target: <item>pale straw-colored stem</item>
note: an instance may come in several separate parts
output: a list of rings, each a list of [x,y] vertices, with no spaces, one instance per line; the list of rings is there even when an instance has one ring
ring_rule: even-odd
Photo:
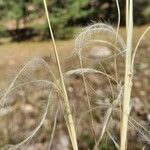
[[[131,97],[132,81],[132,72],[131,67],[132,53],[133,35],[133,0],[126,0],[126,11],[127,18],[126,22],[127,32],[127,46],[126,57],[125,72],[124,87],[123,104],[122,116],[121,127],[121,145],[120,149],[123,150],[127,149],[127,138],[128,122],[128,118],[130,111],[130,101]]]
[[[116,48],[117,46],[118,36],[119,32],[120,22],[120,8],[118,0],[116,0],[117,9],[118,15],[118,19],[116,32],[115,43]],[[116,79],[118,82],[118,74],[117,61],[117,53],[115,48],[114,59],[115,74]]]
[[[48,23],[51,36],[54,50],[55,55],[58,68],[59,75],[60,77],[61,84],[64,100],[65,105],[66,121],[70,137],[72,145],[74,150],[78,150],[76,135],[73,119],[70,106],[67,93],[64,81],[61,67],[59,58],[55,42],[52,29],[51,25],[48,11],[47,6],[46,0],[43,0],[46,14]]]

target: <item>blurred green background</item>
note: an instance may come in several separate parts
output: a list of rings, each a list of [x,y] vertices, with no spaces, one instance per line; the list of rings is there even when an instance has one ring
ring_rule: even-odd
[[[72,38],[75,29],[75,27],[87,25],[94,22],[104,21],[111,24],[117,24],[117,11],[116,4],[115,0],[47,0],[48,7],[50,14],[51,21],[56,39],[65,39]],[[42,0],[0,0],[0,37],[10,37],[14,40],[19,41],[24,40],[35,37],[39,36],[41,40],[49,37],[49,34],[45,14]],[[145,24],[150,22],[150,0],[134,0],[134,21],[135,25],[140,25]],[[119,0],[121,11],[121,26],[125,25],[125,0]]]

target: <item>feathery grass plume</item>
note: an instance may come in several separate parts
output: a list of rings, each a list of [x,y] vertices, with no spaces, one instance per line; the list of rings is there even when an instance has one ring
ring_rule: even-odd
[[[117,47],[117,50],[121,51],[126,49],[126,46],[124,41],[120,35],[114,30],[112,26],[102,23],[98,23],[94,24],[90,26],[85,28],[79,35],[76,39],[75,44],[75,52],[76,50],[77,54],[82,55],[81,53],[83,48],[90,42],[90,43],[93,42],[105,43],[111,45],[113,45],[113,47]],[[118,46],[114,45],[111,41],[110,43],[109,40],[113,40],[117,35],[117,40]],[[107,40],[100,40],[103,39],[103,36],[101,35],[105,35],[107,38]]]
[[[104,108],[108,108],[106,112],[106,115],[103,120],[104,121],[103,126],[100,137],[95,146],[95,150],[97,148],[105,133],[109,124],[109,120],[112,119],[112,115],[113,115],[112,111],[116,112],[120,111],[118,112],[122,111],[119,108],[121,102],[122,104],[122,100],[124,91],[124,86],[121,86],[119,82],[118,84],[117,81],[112,77],[107,74],[104,73],[94,69],[90,68],[81,68],[83,69],[79,69],[71,70],[65,73],[65,78],[72,75],[81,75],[81,77],[83,73],[84,75],[96,73],[106,76],[107,76],[112,80],[116,82],[118,86],[118,93],[116,98],[113,102],[113,104],[110,100],[109,103],[105,103],[103,100],[103,102],[97,101],[97,104],[100,106],[93,108],[89,109],[89,110],[81,115],[81,117],[78,122],[76,127],[78,130],[78,127],[82,120],[87,114],[96,109]],[[131,117],[128,114],[129,119],[129,123],[135,128],[145,140],[149,143],[150,138],[149,135],[150,135],[149,131],[138,123]],[[131,104],[129,107],[129,110],[131,110]],[[126,112],[125,115],[127,115]]]
[[[117,83],[119,83],[115,80],[116,79],[111,76],[101,71],[91,68],[83,68],[79,69],[81,68],[77,69],[71,70],[65,73],[64,76],[65,77],[73,75],[78,75],[87,74],[91,74],[96,73],[94,74],[99,74],[103,75],[107,77],[107,76],[113,81]]]
[[[77,74],[82,76],[84,73],[84,78],[85,76],[85,75],[90,74],[100,74],[105,76],[109,79],[112,80],[117,83],[117,81],[115,79],[104,72],[99,71],[91,68],[80,68],[82,69],[77,69],[66,72],[65,76],[66,74],[66,76],[71,75],[77,75]],[[111,117],[113,109],[111,106],[111,102],[109,102],[109,107],[110,106],[106,112],[105,116],[103,120],[104,124],[103,122],[103,125],[100,137],[99,138],[97,142],[97,139],[94,147],[94,149],[97,149],[99,144],[103,137],[106,131],[107,126],[109,122],[109,120]],[[115,103],[113,104],[117,105],[118,100],[119,101],[118,99],[122,97],[120,97],[118,96],[117,103],[116,101],[114,101]],[[104,105],[105,106],[104,102],[103,105],[101,102],[102,106]],[[108,105],[108,104],[106,105],[107,107]],[[91,110],[91,108],[88,109]],[[121,94],[117,94],[119,95]],[[89,112],[90,114],[90,111]],[[78,128],[78,125],[77,126]]]
[[[44,114],[43,115],[40,122],[36,128],[26,136],[28,137],[26,138],[21,142],[15,145],[8,145],[3,148],[5,150],[17,150],[21,149],[22,150],[26,149],[27,145],[31,142],[32,139],[41,127],[45,119],[48,112],[48,110],[50,103],[51,94],[50,92],[49,98],[47,102],[47,103]]]
[[[76,130],[78,130],[79,125],[80,125],[82,121],[90,112],[91,111],[97,110],[98,109],[107,108],[106,115],[104,118],[104,122],[103,126],[102,131],[104,130],[109,136],[110,138],[110,135],[112,140],[113,137],[110,132],[108,134],[108,130],[107,128],[111,126],[110,124],[110,120],[113,120],[114,113],[112,113],[112,110],[118,114],[119,111],[120,113],[119,104],[120,102],[121,104],[121,100],[123,96],[123,87],[122,87],[119,94],[118,95],[117,99],[114,101],[114,105],[109,102],[104,102],[103,100],[102,104],[99,100],[97,103],[99,105],[87,111],[82,114],[81,115],[80,119],[78,120],[76,128],[77,128]],[[143,140],[149,144],[150,144],[150,133],[145,127],[141,125],[133,118],[129,116],[128,115],[129,119],[129,123],[132,127],[133,125],[134,130],[138,132],[139,133],[142,138],[143,136]],[[118,143],[117,142],[119,141],[113,141],[117,149],[119,149],[119,147],[120,147]],[[102,136],[101,138],[103,132],[101,132],[99,139],[101,140]],[[98,142],[95,146],[95,150],[98,146]],[[103,129],[106,128],[105,130]],[[106,125],[107,123],[107,127]]]
[[[61,86],[63,94],[65,106],[66,119],[66,123],[68,128],[69,133],[72,145],[74,150],[78,150],[76,135],[73,119],[71,110],[68,97],[64,81],[61,67],[58,54],[54,38],[52,29],[51,25],[48,11],[47,6],[46,0],[43,0],[44,5],[47,19],[50,33],[52,40],[55,56],[58,68],[58,70],[60,78]]]
[[[57,90],[60,94],[61,92],[58,86],[52,80],[52,82],[47,79],[47,80],[42,77],[38,76],[37,78],[36,74],[36,70],[41,68],[45,70],[49,75],[53,77],[53,74],[47,63],[43,60],[39,58],[37,58],[30,61],[22,68],[4,94],[1,99],[0,104],[0,109],[7,109],[8,106],[15,101],[10,101],[12,96],[17,90],[17,92],[22,88],[26,87],[27,86],[35,86],[39,88],[41,91],[44,87],[45,88],[50,91],[55,90]],[[43,124],[44,121],[48,112],[48,110],[50,106],[50,104],[52,105],[51,95],[51,91],[50,93],[47,102],[43,105],[39,106],[40,109],[43,110],[42,116],[40,117],[40,121],[38,121],[37,125],[31,132],[26,135],[25,139],[19,143],[15,145],[6,145],[3,149],[11,150],[24,149],[25,149],[32,139],[36,134]],[[35,89],[36,91],[36,88]],[[40,105],[40,102],[39,103]]]
[[[84,74],[91,71],[94,71],[95,73],[99,71],[95,70],[94,70],[90,68],[83,68],[83,58],[88,58],[88,55],[87,57],[83,54],[86,52],[83,52],[84,48],[88,45],[105,44],[114,48],[118,53],[119,54],[126,49],[125,43],[120,35],[109,25],[102,23],[98,23],[88,27],[83,30],[76,39],[75,44],[75,50],[77,53],[79,57],[81,69],[79,71],[78,69],[74,70],[74,73],[80,71],[82,72],[84,84],[88,102],[89,108],[90,109],[91,109],[91,105],[89,100],[88,98],[87,85],[86,80]],[[94,149],[96,149],[104,135],[108,121],[112,112],[113,111],[108,110],[109,112],[109,116],[105,118],[105,122],[103,126],[101,137],[97,141],[95,137],[95,145]],[[114,98],[113,89],[111,83],[111,77],[107,73],[103,72],[98,72],[101,73],[107,77],[111,88],[112,94],[113,100]],[[112,42],[114,38],[118,39],[118,46],[117,44],[113,44],[113,42]],[[92,125],[93,129],[94,129],[92,112],[90,112],[91,119],[92,121]],[[107,41],[104,39],[103,38],[104,34],[107,38]],[[68,72],[71,73],[71,72],[72,71]],[[100,59],[99,57],[98,60]]]
[[[58,88],[53,81],[55,81],[56,79],[54,76],[52,71],[49,66],[43,59],[39,58],[34,58],[25,65],[16,76],[9,87],[7,89],[1,99],[0,104],[0,108],[5,106],[5,104],[6,106],[9,99],[7,99],[7,97],[11,92],[16,90],[17,88],[21,88],[21,87],[26,85],[33,84],[44,83],[44,84],[49,86],[50,85],[51,85],[58,89]],[[48,79],[44,80],[42,76],[42,78],[37,76],[36,73],[36,71],[39,69],[43,69],[41,70],[45,69],[45,73],[47,72],[50,78],[51,75],[53,79],[54,80],[51,82],[52,81],[48,81]]]
[[[90,45],[94,43],[97,44],[97,43],[99,44],[103,43],[104,44],[111,45],[111,46],[116,48],[114,48],[115,50],[115,61],[116,59],[116,50],[118,50],[119,52],[119,50],[116,45],[118,37],[119,25],[117,28],[117,32],[115,33],[116,41],[115,45],[109,42],[110,41],[100,40],[99,33],[100,35],[99,31],[102,32],[108,33],[112,31],[112,32],[114,31],[115,32],[111,26],[107,26],[107,25],[100,23],[102,24],[94,24],[94,25],[89,27],[82,32],[77,38],[75,44],[75,50],[77,51],[79,58],[80,66],[82,70],[83,66],[84,68],[82,58],[83,58],[81,52],[84,47],[88,45]],[[86,79],[83,73],[82,77],[83,77],[84,86],[87,99],[87,101],[89,109],[91,109],[91,104],[89,99],[89,95],[88,93]],[[95,140],[95,143],[100,143],[96,141],[94,126],[93,116],[92,112],[90,113],[92,128]],[[119,13],[118,18],[119,16],[118,21],[118,26],[120,23],[120,14],[118,9],[118,15]],[[95,36],[98,35],[98,40],[95,38],[94,40],[94,36]],[[113,94],[113,88],[112,90],[111,81],[110,84],[112,92]],[[118,1],[116,0],[117,5],[117,9],[119,5],[118,6]],[[121,38],[121,42],[123,41]],[[103,29],[102,31],[100,30]],[[108,28],[108,32],[107,30]],[[93,33],[93,37],[92,35]],[[117,71],[117,68],[116,69]],[[108,79],[109,81],[109,78]]]

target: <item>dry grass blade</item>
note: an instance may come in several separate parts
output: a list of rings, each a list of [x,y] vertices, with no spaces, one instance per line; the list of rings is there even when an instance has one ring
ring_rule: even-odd
[[[107,129],[107,133],[110,138],[113,142],[116,148],[119,150],[119,146],[120,147],[116,141],[114,139],[108,130]]]
[[[57,118],[59,110],[58,108],[56,111],[54,122],[52,131],[50,141],[48,148],[48,150],[50,150],[52,145],[53,140],[55,131],[56,130]]]
[[[83,68],[79,69],[74,69],[69,71],[64,74],[65,79],[67,76],[75,75],[90,74],[94,73],[103,75],[109,78],[116,83],[118,83],[113,77],[106,73],[92,68]]]
[[[111,106],[110,109],[109,107],[105,115],[102,129],[100,137],[97,142],[95,146],[94,145],[94,150],[95,150],[99,147],[98,146],[103,138],[104,135],[107,129],[108,124],[112,114],[112,110],[113,110]]]
[[[147,142],[150,144],[150,133],[145,127],[141,125],[135,120],[131,117],[129,117],[129,122],[140,134],[146,141]]]

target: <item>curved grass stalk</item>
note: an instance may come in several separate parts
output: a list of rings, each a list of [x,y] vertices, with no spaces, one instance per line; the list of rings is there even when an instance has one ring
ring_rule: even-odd
[[[130,116],[125,112],[121,112],[125,114],[123,115],[128,115],[129,121],[130,124],[143,136],[146,141],[150,144],[150,133],[145,127],[138,123],[135,119]],[[116,111],[120,111],[121,110],[115,109]]]
[[[93,73],[100,74],[105,76],[108,77],[117,84],[118,82],[117,83],[116,79],[109,75],[104,72],[97,70],[96,70],[92,68],[84,68],[80,69],[74,69],[69,71],[65,73],[65,77],[73,75],[79,75]]]
[[[93,25],[92,25],[86,28],[80,33],[76,39],[75,44],[76,49],[78,50],[78,48],[81,48],[81,45],[84,45],[85,41],[89,39],[88,38],[92,36],[92,34],[105,33],[112,35],[109,37],[114,37],[116,38],[117,36],[118,44],[120,44],[121,48],[125,49],[126,47],[126,45],[124,41],[120,35],[118,34],[117,33],[113,28],[112,26],[102,23],[98,23]]]
[[[118,37],[120,25],[120,8],[118,0],[116,0],[117,9],[118,13],[118,19],[116,32],[115,45],[117,46]],[[115,74],[116,79],[118,82],[118,76],[117,63],[117,59],[116,54],[117,56],[116,52],[116,48],[115,50],[114,60]]]
[[[42,59],[38,58],[34,58],[36,59],[33,59],[26,64],[19,72],[14,79],[11,84],[8,88],[4,95],[2,97],[0,103],[1,106],[3,107],[6,103],[4,99],[10,90],[14,85],[18,78],[22,75],[23,71],[26,71],[24,70],[28,67],[30,67],[30,65],[31,65],[35,62],[41,63],[45,63],[43,64],[46,65],[47,68],[47,63]],[[53,73],[49,70],[51,75],[54,77]]]
[[[120,99],[121,101],[121,97],[120,97],[122,92],[124,91],[122,90],[123,91],[118,94],[120,95],[114,102],[115,104],[114,105],[110,104],[101,103],[101,106],[97,106],[93,108],[92,108],[89,110],[83,113],[77,123],[76,130],[77,130],[79,125],[81,122],[85,117],[89,112],[90,114],[90,111],[93,111],[97,109],[100,109],[101,107],[111,109],[109,108],[113,108],[114,111],[120,112],[120,109],[116,108],[119,104],[117,103],[121,102]],[[128,115],[129,119],[129,123],[144,137],[144,139],[150,143],[150,133],[146,128],[141,125],[126,113],[125,112],[121,112],[125,114],[123,115]],[[114,143],[116,145],[117,149],[119,149],[119,145]],[[108,123],[105,119],[105,121],[107,124],[108,126],[109,121]],[[104,131],[108,133],[107,130],[107,129]],[[105,125],[105,123],[103,127],[104,129]],[[108,117],[107,114],[106,116]],[[115,105],[115,109],[114,107]]]
[[[91,109],[91,103],[89,97],[87,86],[87,85],[84,74],[82,76],[83,78],[84,86],[87,99],[89,109]],[[92,112],[90,112],[91,121],[93,134],[94,136],[95,143],[97,142],[96,139],[96,135],[95,137],[96,133],[95,135],[94,122],[94,120]]]
[[[144,138],[145,139],[150,143],[150,133],[146,128],[141,125],[130,116],[128,116],[129,118],[129,123],[141,134]],[[112,108],[112,104],[109,104],[101,103],[101,107],[100,105],[93,108],[90,109],[92,110],[89,110],[83,113],[77,123],[76,129],[76,131],[78,127],[81,122],[86,116],[90,111],[95,111],[93,110],[99,109],[103,107],[104,108],[108,108],[108,110],[111,106]],[[120,109],[116,108],[118,106],[115,104],[116,106],[114,110],[114,111],[119,112],[120,112]],[[125,112],[123,113],[126,115],[127,115]],[[116,101],[118,101],[117,98]]]
[[[87,86],[86,79],[84,74],[82,74],[83,81],[86,95],[87,99],[87,101],[89,109],[91,109],[91,103],[89,97]],[[90,116],[91,120],[92,130],[95,142],[96,143],[97,142],[96,139],[94,127],[94,121],[92,112],[90,112]],[[79,55],[79,61],[81,69],[83,68],[83,64],[81,55]]]
[[[122,50],[121,50],[114,44],[110,42],[104,40],[90,40],[89,43],[91,41],[93,44],[93,42],[98,43],[103,43],[113,47],[115,49],[120,53]],[[85,44],[86,46],[86,43]]]
[[[45,80],[36,80],[32,81],[21,84],[18,85],[13,87],[13,88],[9,90],[9,93],[8,91],[6,96],[13,91],[24,86],[29,85],[33,83],[43,83],[48,85],[49,86],[50,85],[55,89],[62,94],[60,90],[53,82]]]
[[[137,43],[134,51],[132,57],[132,65],[131,63],[132,71],[133,71],[134,66],[135,56],[137,52],[139,46],[142,40],[146,33],[150,30],[150,26],[149,26],[140,37],[140,38]]]
[[[143,136],[146,141],[150,144],[150,133],[145,127],[141,125],[135,120],[131,117],[129,115],[129,123],[136,129],[137,129],[138,132]]]
[[[97,106],[93,108],[92,108],[89,110],[88,110],[82,114],[81,115],[81,116],[78,121],[77,123],[76,130],[76,132],[81,122],[84,118],[86,115],[90,113],[90,111],[93,111],[102,107],[105,108],[111,107],[111,104],[109,104],[101,103],[101,106]]]
[[[35,58],[35,59],[30,60],[19,72],[14,79],[6,91],[2,97],[0,101],[0,107],[5,107],[3,106],[7,104],[7,101],[5,99],[9,92],[13,90],[18,87],[18,88],[24,85],[28,85],[27,84],[38,82],[36,83],[41,82],[43,82],[48,83],[52,85],[60,91],[60,85],[59,87],[58,82],[53,73],[50,69],[49,66],[43,59],[39,58]],[[54,79],[54,80],[56,83],[56,85],[50,81],[44,80],[37,80],[33,78],[32,80],[32,78],[28,81],[27,81],[24,83],[19,84],[15,85],[19,78],[20,79],[24,73],[24,72],[26,73],[27,71],[25,70],[29,68],[35,63],[40,64],[44,65],[44,66],[50,74]]]
[[[118,104],[121,100],[123,91],[122,89],[123,89],[122,87],[118,95],[117,99],[114,100],[112,104],[111,103],[109,104],[101,104],[102,106],[95,107],[85,112],[81,117],[78,122],[77,126],[78,128],[79,124],[83,118],[88,114],[86,113],[90,113],[90,111],[92,111],[101,107],[105,107],[108,108],[106,113],[105,116],[104,122],[103,124],[102,131],[98,140],[94,147],[94,150],[95,150],[99,147],[98,146],[102,139],[107,129],[108,123],[109,125],[109,119],[110,121],[112,114],[113,116],[113,112],[118,105]]]
[[[121,100],[122,95],[123,91],[122,89],[123,89],[122,87],[118,95],[118,96],[113,102],[110,106],[109,108],[108,106],[107,112],[106,112],[104,121],[101,134],[98,141],[94,147],[94,150],[95,150],[99,147],[98,146],[102,139],[104,135],[107,130],[107,127],[111,118],[112,118],[113,112],[115,110],[115,106],[116,108]]]
[[[108,120],[109,119],[105,119],[107,120],[104,124],[104,125],[100,139],[97,141],[96,139],[94,127],[93,115],[91,111],[90,113],[91,121],[94,135],[95,139],[95,145],[96,145],[94,149],[96,150],[98,145],[103,137],[103,135],[104,135]],[[86,80],[84,74],[82,74],[85,88],[86,93],[87,97],[88,104],[89,108],[90,111],[91,107],[91,106],[88,93]],[[102,67],[104,71],[104,72],[107,76],[108,82],[109,82],[112,93],[112,97],[114,101],[114,93],[110,79],[107,73],[106,72],[106,71],[103,67],[102,65]],[[81,56],[79,56],[80,64],[82,70],[83,68],[83,66]]]
[[[26,139],[23,140],[23,141],[16,145],[9,145],[5,147],[4,148],[4,149],[11,150],[16,150],[21,148],[22,149],[25,145],[25,144],[30,142],[30,141],[35,135],[41,127],[42,126],[47,114],[48,110],[50,104],[51,92],[50,92],[47,104],[45,110],[45,111],[40,122],[36,128],[28,135]]]
[[[80,49],[83,49],[86,45],[89,45],[93,43],[97,44],[98,43],[98,44],[104,43],[104,44],[107,44],[109,46],[113,47],[116,50],[118,51],[118,54],[116,54],[116,56],[123,53],[122,53],[124,50],[120,50],[115,44],[112,43],[105,40],[93,40],[91,39],[91,40],[89,40],[89,41],[84,43],[83,47],[80,48]],[[80,54],[80,51],[77,50],[74,51],[80,56],[82,57],[85,57]],[[109,56],[109,57],[102,60],[104,60],[109,58],[111,58],[111,56]],[[123,56],[123,55],[122,55]],[[112,57],[113,57],[113,56]]]
[[[114,102],[115,97],[114,90],[110,79],[108,75],[107,77],[110,87],[112,94],[112,99]],[[102,67],[102,68],[107,75],[107,72],[101,63],[99,63]]]
[[[54,122],[52,131],[50,141],[48,148],[48,150],[50,150],[52,145],[52,140],[53,142],[54,135],[56,128],[57,120],[59,109],[57,109],[56,112],[54,120]]]
[[[98,93],[96,91],[88,81],[87,79],[86,82],[91,90],[93,91],[93,93],[104,98],[106,97],[102,95],[101,95]]]
[[[57,61],[58,71],[60,76],[61,84],[62,89],[64,97],[64,101],[66,108],[65,106],[67,116],[66,120],[68,125],[68,130],[70,134],[70,137],[72,145],[74,150],[78,150],[76,135],[73,119],[71,112],[70,106],[67,93],[64,81],[61,67],[58,54],[54,38],[52,29],[51,25],[48,11],[47,6],[46,0],[43,0],[44,5],[47,19],[50,33],[51,35],[53,46],[54,51],[56,60]]]
[[[98,140],[93,149],[94,150],[96,150],[97,149],[99,144],[103,138],[106,131],[107,127],[109,123],[109,121],[111,118],[112,113],[113,109],[113,107],[109,107],[111,108],[108,108],[107,112],[106,112],[104,121],[102,129],[101,134]]]
[[[95,90],[86,79],[86,82],[90,88],[95,94],[104,98],[105,98],[105,96],[101,95],[95,91]],[[110,77],[107,77],[110,87],[110,88],[112,92],[112,99],[114,96],[113,97],[114,93],[111,82],[109,78]],[[114,100],[114,99],[113,98],[113,100]]]
[[[111,35],[108,37],[115,37],[117,36],[118,41],[118,45],[119,43],[122,49],[126,49],[126,46],[123,39],[122,39],[120,35],[117,35],[116,31],[114,30],[115,29],[111,30],[107,28],[95,28],[85,31],[78,36],[75,43],[76,50],[80,52],[82,49],[83,46],[84,48],[84,44],[88,41],[89,41],[89,38],[93,35],[91,34],[106,33]]]
[[[120,1],[116,0],[117,9],[118,13],[118,20],[117,24],[116,35],[115,44],[117,44],[118,37],[120,25],[120,21],[121,17],[119,16],[121,16],[120,9],[119,2]]]
[[[143,146],[142,150],[145,150],[145,146]]]
[[[94,60],[92,61],[97,62],[97,58],[95,61],[93,58],[90,58],[86,56],[80,56],[86,60]],[[126,49],[124,50],[120,51],[122,52],[117,53],[116,57],[117,56],[122,55],[123,57],[123,55],[126,51]],[[101,61],[104,61],[115,57],[111,55],[112,56],[110,56],[106,58],[102,58]],[[77,51],[77,55],[79,56],[80,55]],[[74,53],[76,53],[75,51]]]
[[[116,148],[119,150],[119,145],[118,144],[114,139],[108,130],[106,128],[106,131],[108,135],[113,142]]]

